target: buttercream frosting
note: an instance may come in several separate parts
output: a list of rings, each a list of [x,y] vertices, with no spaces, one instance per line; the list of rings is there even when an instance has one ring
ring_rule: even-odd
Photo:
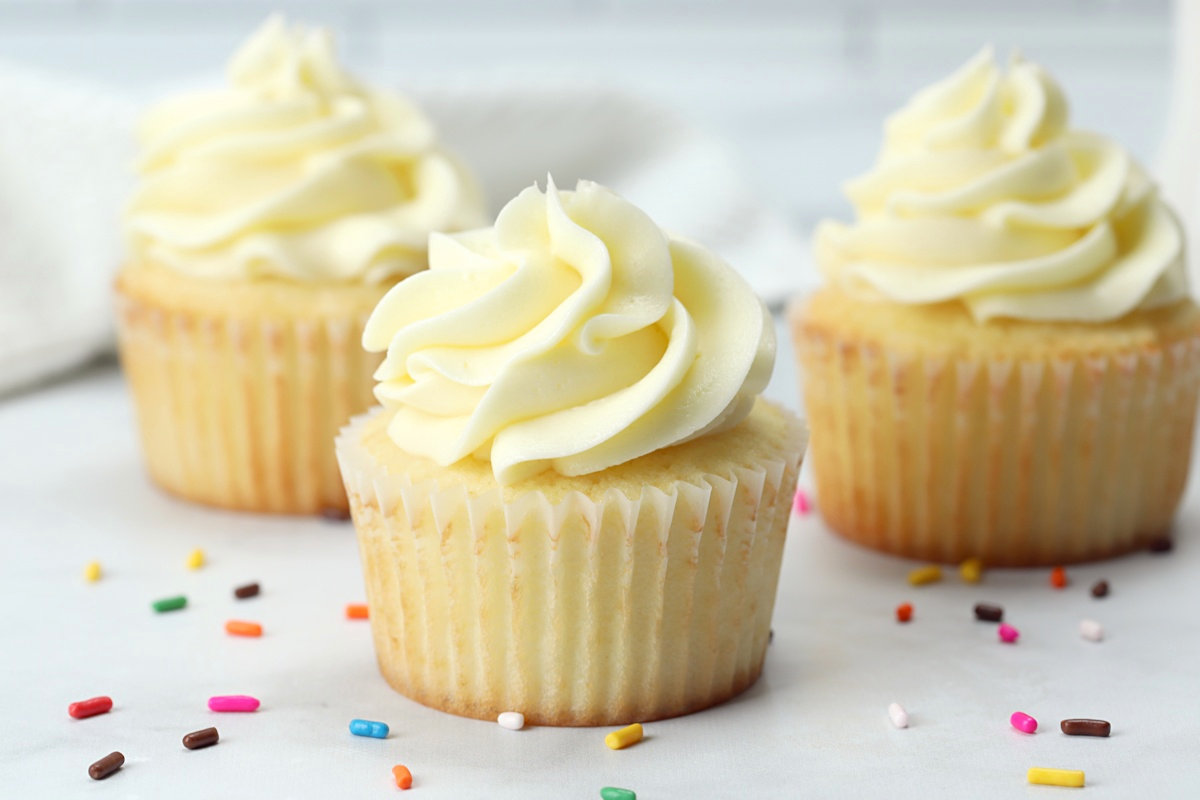
[[[381,301],[365,326],[364,347],[388,353],[377,373],[376,395],[390,411],[389,436],[403,450],[447,466],[467,457],[490,459],[497,481],[507,485],[549,468],[565,475],[588,474],[702,435],[732,427],[744,418],[770,377],[775,353],[774,329],[764,305],[732,267],[700,245],[665,234],[644,212],[601,185],[581,180],[574,191],[559,191],[550,179],[546,192],[531,186],[506,205],[492,227],[430,238],[430,269],[397,284]]]
[[[364,87],[338,64],[330,35],[324,30],[290,26],[274,15],[237,51],[228,68],[228,87],[169,99],[144,116],[139,132],[144,151],[139,164],[140,180],[125,216],[132,261],[158,264],[197,276],[217,278],[275,277],[302,281],[383,281],[412,273],[426,266],[428,234],[435,230],[460,230],[485,224],[483,197],[472,175],[456,157],[438,144],[432,124],[420,110],[400,95]]]
[[[1188,296],[1182,230],[1146,175],[1123,148],[1098,135],[1069,128],[1067,101],[1057,83],[1040,66],[1015,57],[1005,72],[988,47],[948,78],[923,90],[887,121],[885,141],[875,168],[845,187],[858,215],[854,224],[825,221],[815,233],[816,256],[822,272],[831,282],[863,295],[911,305],[961,300],[978,321],[994,318],[1099,322],[1119,318],[1132,310],[1167,305]]]

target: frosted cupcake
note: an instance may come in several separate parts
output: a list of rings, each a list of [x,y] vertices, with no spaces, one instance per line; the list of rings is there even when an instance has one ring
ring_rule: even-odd
[[[816,258],[829,285],[789,312],[802,369],[820,505],[830,527],[860,544],[912,557],[951,562],[975,556],[995,565],[1051,564],[1101,558],[1139,548],[1167,534],[1187,477],[1197,399],[1200,313],[1188,296],[1181,228],[1142,170],[1121,147],[1098,135],[1070,129],[1063,92],[1039,66],[1016,58],[1005,72],[986,50],[952,76],[924,90],[888,120],[884,148],[875,169],[846,187],[859,217],[853,224],[822,223],[815,235]]]
[[[430,239],[430,269],[391,289],[370,318],[363,339],[368,351],[388,350],[375,392],[384,406],[352,421],[337,444],[359,539],[378,661],[385,678],[400,692],[431,707],[486,720],[513,709],[537,725],[597,725],[650,720],[692,712],[722,701],[752,685],[762,669],[790,504],[806,436],[792,414],[758,398],[774,365],[773,327],[763,305],[733,269],[699,245],[666,236],[641,210],[596,184],[581,182],[574,192],[529,188],[503,208],[492,228]]]
[[[259,29],[232,59],[227,89],[175,98],[148,113],[141,127],[140,183],[125,213],[129,258],[117,277],[119,352],[133,394],[147,466],[152,479],[177,496],[228,508],[296,514],[347,507],[332,445],[339,426],[371,405],[371,374],[380,360],[363,352],[359,343],[366,317],[385,292],[400,279],[426,267],[428,233],[483,225],[483,203],[475,181],[457,159],[438,145],[430,122],[402,97],[364,87],[339,66],[327,33],[288,27],[276,16]]]

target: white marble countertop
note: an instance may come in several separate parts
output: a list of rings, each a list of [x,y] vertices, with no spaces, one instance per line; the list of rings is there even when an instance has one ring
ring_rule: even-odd
[[[1200,502],[1194,480],[1179,521],[1176,551],[1072,568],[1067,590],[1050,589],[1047,570],[990,572],[978,587],[957,580],[914,589],[904,581],[912,563],[863,551],[830,535],[816,514],[792,520],[774,622],[775,637],[762,679],[743,696],[710,711],[646,726],[647,741],[621,752],[606,749],[602,729],[529,729],[518,732],[429,710],[391,691],[376,670],[367,624],[344,619],[344,604],[362,599],[357,550],[349,524],[222,513],[171,500],[149,485],[141,471],[127,395],[115,367],[102,366],[46,389],[0,402],[0,507],[5,510],[0,561],[0,684],[6,689],[0,731],[0,795],[11,797],[232,798],[393,797],[391,766],[404,762],[415,776],[414,798],[595,798],[606,784],[634,789],[640,799],[758,797],[1048,797],[1067,790],[1026,785],[1028,766],[1085,769],[1087,797],[1195,797],[1200,790],[1200,730],[1198,582]],[[998,644],[994,626],[973,621],[971,607],[979,601],[999,602],[1022,635],[1015,647]],[[210,694],[251,693],[264,703],[255,715],[215,715],[205,708]],[[1114,724],[1110,739],[1070,738],[1057,732],[1060,718],[1101,717]],[[80,721],[67,717],[68,703],[100,694],[114,697],[113,713]],[[784,341],[770,396],[795,404],[790,348]],[[103,783],[88,779],[87,765],[114,749],[126,754],[126,767]],[[393,733],[384,741],[352,737],[346,727],[354,716],[387,721]],[[221,729],[222,743],[204,751],[185,751],[181,735],[211,725]],[[221,625],[235,616],[263,623],[262,639],[230,638]],[[1032,737],[1012,730],[1007,717],[1018,709],[1037,717],[1042,729]],[[150,601],[181,592],[190,598],[185,611],[154,615]],[[913,725],[895,731],[885,715],[892,700],[908,708]],[[1085,616],[1105,625],[1105,642],[1085,642],[1077,630]],[[235,602],[232,587],[255,579],[263,585],[260,598]],[[82,580],[83,566],[92,558],[102,562],[106,576],[94,585]],[[210,563],[198,572],[184,568],[189,551],[203,547]],[[892,609],[905,600],[916,605],[913,623],[896,624]],[[1111,596],[1093,600],[1087,588],[1100,577],[1111,582]]]

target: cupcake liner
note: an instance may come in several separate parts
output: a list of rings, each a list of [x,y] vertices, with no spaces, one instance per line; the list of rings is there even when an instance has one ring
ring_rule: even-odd
[[[1141,548],[1168,531],[1187,479],[1200,374],[1200,338],[1194,337],[1157,348],[1046,361],[948,359],[905,356],[870,345],[797,330],[796,340],[805,377],[807,414],[814,431],[812,454],[823,516],[838,533],[863,545],[910,557],[952,563],[976,556],[991,565],[1048,565],[1098,559]]]
[[[797,421],[794,459],[764,459],[690,482],[675,481],[663,489],[643,486],[635,499],[611,487],[595,498],[573,491],[554,502],[543,491],[529,490],[507,499],[498,487],[473,495],[464,486],[412,480],[407,474],[389,473],[362,444],[364,427],[378,410],[355,419],[338,438],[338,453],[359,538],[380,672],[396,690],[426,705],[470,717],[493,720],[502,711],[521,711],[529,723],[549,725],[607,725],[659,719],[692,712],[720,702],[751,686],[762,670],[791,500],[803,445]]]
[[[348,508],[332,444],[340,425],[372,404],[372,375],[381,357],[363,352],[360,343],[365,316],[303,320],[246,318],[163,307],[117,289],[117,321],[119,352],[135,403],[143,451],[150,477],[169,492],[192,501],[233,509],[286,513],[315,513],[327,509]]]

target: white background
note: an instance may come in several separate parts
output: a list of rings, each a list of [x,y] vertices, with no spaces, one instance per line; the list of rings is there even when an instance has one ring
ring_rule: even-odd
[[[395,796],[390,767],[404,762],[415,775],[414,798],[596,798],[605,784],[632,788],[642,798],[948,797],[975,798],[1050,797],[1057,790],[1025,785],[1028,766],[1085,769],[1088,798],[1195,797],[1200,783],[1200,697],[1196,690],[1200,651],[1196,580],[1200,549],[1193,531],[1200,518],[1195,482],[1178,524],[1180,543],[1170,555],[1137,554],[1118,561],[1072,569],[1067,590],[1050,589],[1047,570],[989,572],[980,586],[963,585],[951,571],[943,583],[914,589],[904,579],[912,563],[868,552],[834,538],[814,515],[792,520],[765,674],[746,694],[716,709],[646,726],[647,741],[617,753],[602,744],[606,729],[529,729],[519,732],[426,709],[394,693],[377,673],[367,624],[343,619],[344,604],[362,599],[356,544],[349,524],[216,512],[171,500],[151,487],[142,475],[127,396],[115,369],[105,368],[0,405],[0,506],[5,512],[0,578],[0,683],[5,689],[0,736],[0,795],[7,797],[219,798],[350,798]],[[1016,645],[999,644],[994,625],[973,621],[972,606],[979,601],[999,603],[1022,635]],[[1060,718],[1101,717],[1114,723],[1110,739],[1070,738],[1057,732]],[[264,704],[254,715],[211,714],[205,700],[224,693],[252,693]],[[67,704],[99,693],[115,698],[113,713],[80,721],[67,717]],[[785,340],[769,396],[794,403],[792,350]],[[116,748],[128,757],[124,771],[99,784],[86,777],[87,765]],[[385,741],[352,737],[346,727],[354,716],[385,721],[393,731]],[[184,751],[181,735],[211,725],[223,734],[216,748]],[[262,639],[229,638],[221,627],[230,617],[262,622]],[[186,611],[155,615],[149,602],[179,592],[190,597]],[[1042,723],[1033,737],[1012,730],[1007,718],[1020,709]],[[911,729],[892,730],[885,709],[894,700],[909,709]],[[1109,638],[1093,644],[1077,634],[1083,617],[1101,621]],[[236,602],[232,587],[254,579],[263,585],[260,598]],[[97,585],[82,581],[83,565],[95,557],[107,572]],[[195,573],[184,567],[194,547],[205,549],[211,564]],[[912,623],[896,624],[892,609],[905,600],[916,605]],[[1095,601],[1087,590],[1101,576],[1113,586],[1110,597]]]
[[[479,85],[595,85],[635,90],[735,145],[757,190],[805,230],[825,214],[848,212],[838,187],[869,166],[878,147],[882,119],[917,88],[944,75],[990,41],[1002,56],[1014,48],[1045,64],[1064,85],[1077,124],[1113,135],[1146,161],[1153,161],[1165,131],[1170,85],[1170,5],[1164,0],[974,0],[418,0],[347,0],[340,2],[237,0],[0,0],[0,57],[152,96],[177,89],[181,81],[217,80],[232,48],[273,9],[285,9],[292,18],[325,24],[336,32],[345,61],[364,76],[400,87]]]
[[[1200,793],[1200,623],[1196,619],[1199,499],[1193,480],[1174,553],[1075,568],[1067,591],[1049,589],[1046,570],[991,572],[980,587],[956,581],[911,590],[903,579],[912,564],[863,551],[831,537],[816,516],[793,520],[766,673],[747,694],[716,710],[647,726],[648,741],[621,753],[603,747],[603,730],[534,729],[517,733],[424,709],[389,690],[376,671],[367,625],[343,619],[344,604],[362,599],[356,549],[349,525],[229,514],[173,502],[143,478],[127,395],[113,366],[102,367],[0,402],[0,688],[0,797],[393,797],[390,767],[405,762],[416,776],[415,797],[596,798],[601,785],[629,786],[643,798],[816,797],[1047,797],[1065,791],[1024,785],[1025,769],[1034,765],[1085,769],[1088,797],[1193,797]],[[1169,94],[1169,10],[1164,2],[863,2],[637,0],[592,2],[404,2],[284,3],[294,16],[334,26],[348,61],[370,78],[403,87],[613,86],[636,91],[733,145],[754,188],[802,232],[821,216],[847,212],[837,186],[872,160],[883,117],[917,87],[948,72],[985,42],[1022,47],[1063,81],[1078,124],[1107,132],[1152,163],[1165,129]],[[232,48],[276,3],[198,0],[1,0],[0,57],[149,98],[188,82],[212,81]],[[1002,603],[1023,637],[1015,647],[998,644],[993,626],[972,622],[970,608],[979,600]],[[1096,715],[1114,722],[1111,740],[1075,739],[1057,733],[1059,718]],[[204,700],[216,693],[251,693],[264,701],[255,715],[212,715]],[[115,697],[113,714],[71,721],[66,704],[103,692]],[[794,371],[785,337],[770,395],[795,406]],[[88,780],[86,766],[114,748],[127,754],[126,769],[102,784]],[[387,741],[353,738],[345,726],[355,716],[385,720],[394,731]],[[183,733],[213,724],[223,733],[218,747],[189,753],[178,742]],[[221,625],[233,616],[261,621],[267,633],[260,641],[227,638]],[[155,616],[148,603],[176,592],[190,596],[187,611]],[[1039,718],[1043,729],[1032,737],[1013,732],[1006,720],[1017,709]],[[1098,645],[1081,640],[1076,627],[1085,615],[1103,623],[1110,637]],[[893,731],[884,712],[892,700],[909,708],[912,729]],[[249,579],[263,583],[262,597],[237,603],[230,590]],[[82,565],[94,557],[104,563],[106,578],[93,586],[82,581]],[[207,550],[210,566],[190,573],[183,563],[194,546]],[[915,621],[898,626],[891,610],[905,599],[916,604]],[[1086,588],[1101,576],[1114,586],[1110,598],[1093,601]]]

